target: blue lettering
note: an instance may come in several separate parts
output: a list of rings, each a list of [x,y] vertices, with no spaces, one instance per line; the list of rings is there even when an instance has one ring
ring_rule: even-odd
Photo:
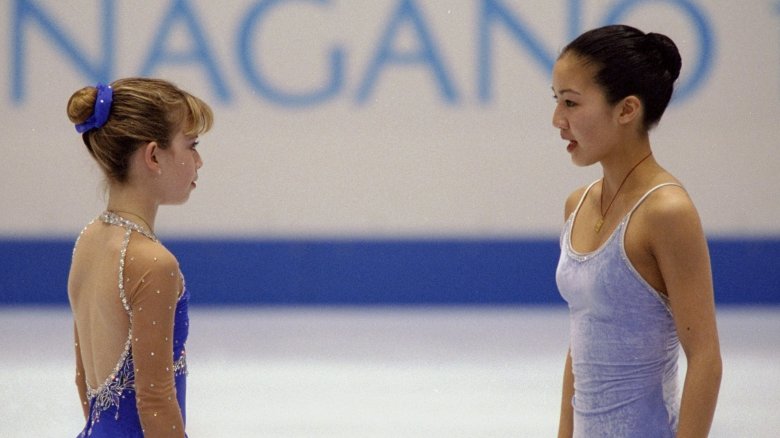
[[[403,65],[418,64],[428,65],[434,75],[441,93],[448,103],[455,103],[458,99],[458,94],[447,74],[434,43],[419,10],[413,0],[402,0],[395,14],[390,21],[381,39],[380,48],[371,63],[358,90],[357,97],[358,102],[363,103],[368,99],[373,89],[378,75],[385,66],[392,63]],[[393,43],[402,26],[408,22],[416,33],[420,46],[418,51],[405,53],[394,49]]]
[[[231,96],[220,74],[213,56],[204,37],[205,34],[187,0],[174,0],[170,9],[160,25],[156,36],[153,41],[151,51],[141,70],[141,75],[146,76],[151,75],[155,67],[164,62],[176,64],[202,63],[217,94],[221,101],[229,101]],[[174,27],[177,22],[182,22],[192,39],[193,47],[189,52],[176,52],[166,50],[166,42]]]
[[[605,24],[620,22],[628,13],[638,6],[656,2],[668,3],[680,8],[692,23],[694,32],[698,38],[699,47],[698,56],[693,67],[693,71],[686,81],[680,84],[675,91],[675,100],[680,101],[689,97],[699,88],[703,85],[712,68],[714,45],[713,31],[704,13],[693,3],[689,0],[622,0],[610,11],[605,20]]]
[[[12,100],[17,103],[23,100],[26,88],[26,35],[25,30],[27,23],[35,23],[40,27],[44,35],[54,43],[61,51],[65,55],[73,61],[76,68],[84,74],[93,82],[107,82],[113,77],[114,55],[115,50],[114,39],[114,18],[114,0],[102,0],[102,24],[100,37],[102,52],[95,62],[91,63],[87,57],[83,55],[76,45],[55,22],[46,14],[42,8],[31,0],[15,0],[12,15],[12,73],[11,88]]]
[[[492,97],[492,72],[493,56],[491,32],[493,22],[499,21],[510,30],[513,36],[528,48],[532,57],[546,72],[550,72],[555,62],[555,58],[551,51],[544,48],[539,40],[528,30],[525,24],[511,14],[501,0],[483,0],[479,20],[478,36],[479,40],[478,83],[479,97],[482,102],[490,101]]]
[[[329,80],[320,88],[301,93],[295,93],[282,90],[268,82],[255,66],[258,62],[253,62],[256,53],[258,57],[260,52],[253,50],[252,38],[256,33],[256,28],[258,24],[270,10],[286,0],[267,0],[257,4],[246,16],[240,28],[238,54],[241,67],[250,83],[256,91],[271,101],[284,106],[308,106],[318,104],[331,98],[342,89],[343,68],[344,52],[337,47],[330,50],[330,71]],[[307,0],[326,4],[329,0]]]
[[[99,40],[97,53],[89,53],[80,46],[79,40],[63,30],[63,21],[57,19],[41,0],[11,0],[10,95],[14,103],[22,102],[27,94],[30,60],[36,54],[30,53],[30,35],[40,36],[55,49],[92,83],[112,80],[116,65],[116,37],[117,21],[115,0],[95,0],[100,8],[100,22],[90,26]],[[431,75],[433,86],[443,101],[450,104],[457,103],[461,98],[429,25],[417,0],[397,0],[368,58],[355,91],[355,102],[364,104],[376,91],[380,77],[387,70],[407,67],[420,68]],[[263,69],[265,58],[256,45],[265,24],[273,12],[295,3],[325,7],[335,3],[329,0],[256,0],[238,22],[235,52],[237,67],[257,95],[277,105],[291,107],[310,107],[330,101],[345,90],[347,52],[344,46],[332,45],[323,52],[327,63],[322,70],[322,79],[304,89],[292,90],[280,77],[276,83]],[[217,98],[227,103],[233,98],[215,54],[232,52],[212,52],[209,41],[191,0],[169,0],[169,6],[162,17],[139,73],[148,77],[163,64],[173,64],[202,69]],[[494,92],[495,41],[502,32],[524,51],[524,55],[543,71],[549,74],[557,56],[528,24],[535,24],[511,9],[509,0],[478,0],[473,32],[477,42],[475,57],[477,99],[483,103],[492,101]],[[705,11],[692,0],[616,0],[604,10],[602,24],[624,21],[643,7],[664,4],[671,5],[689,23],[697,44],[695,58],[686,64],[686,75],[682,78],[675,95],[675,102],[690,98],[704,85],[713,68],[715,45],[714,31]],[[564,0],[568,16],[560,24],[569,40],[582,33],[585,0]],[[189,44],[184,48],[172,46],[172,33],[182,28]],[[411,34],[412,47],[402,46],[399,41],[403,32]],[[780,14],[780,2],[773,0],[768,4]]]

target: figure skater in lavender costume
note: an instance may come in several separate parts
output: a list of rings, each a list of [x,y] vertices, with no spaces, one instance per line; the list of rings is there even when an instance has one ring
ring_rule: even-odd
[[[713,419],[722,373],[708,248],[697,211],[681,183],[654,160],[648,133],[659,121],[673,93],[673,85],[681,70],[681,56],[671,38],[622,25],[612,25],[585,32],[564,48],[553,69],[553,88],[556,104],[552,119],[574,163],[579,166],[601,165],[604,177],[573,192],[565,203],[565,223],[561,237],[561,253],[556,276],[558,287],[570,310],[570,344],[564,370],[559,437],[707,437]],[[678,350],[681,345],[688,361],[681,392],[677,385]]]

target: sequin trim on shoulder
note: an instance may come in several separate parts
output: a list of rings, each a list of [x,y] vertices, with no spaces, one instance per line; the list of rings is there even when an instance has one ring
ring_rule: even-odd
[[[137,232],[158,243],[158,240],[156,236],[136,223],[125,218],[111,211],[104,211],[99,217],[101,221],[108,224],[120,226],[126,229],[132,230]]]
[[[72,254],[72,259],[75,255],[76,249],[81,238],[89,226],[93,224],[97,218],[93,219],[89,223],[84,226],[77,237],[73,247]]]

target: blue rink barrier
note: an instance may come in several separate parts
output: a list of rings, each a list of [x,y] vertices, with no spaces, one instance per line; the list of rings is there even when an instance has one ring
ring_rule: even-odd
[[[559,252],[558,239],[534,239],[324,240],[168,239],[164,242],[178,258],[192,296],[192,304],[213,305],[517,305],[564,304],[556,289],[554,276]],[[0,239],[0,305],[67,304],[66,285],[73,241],[60,239],[7,239]],[[762,239],[718,239],[709,240],[717,300],[718,304],[780,304],[780,238]]]

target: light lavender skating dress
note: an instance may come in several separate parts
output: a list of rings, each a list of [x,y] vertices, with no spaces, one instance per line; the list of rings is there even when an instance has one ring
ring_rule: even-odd
[[[632,214],[652,192],[662,187],[675,184],[667,183],[654,187],[643,196],[623,219],[605,243],[595,251],[585,254],[576,252],[571,246],[571,232],[574,221],[585,197],[594,184],[588,187],[578,205],[566,222],[561,237],[561,254],[556,275],[557,285],[570,310],[570,349],[574,379],[574,437],[652,437],[656,438],[673,437],[676,431],[679,408],[679,396],[677,388],[677,371],[679,342],[668,301],[639,275],[627,257],[624,246],[625,232]]]

